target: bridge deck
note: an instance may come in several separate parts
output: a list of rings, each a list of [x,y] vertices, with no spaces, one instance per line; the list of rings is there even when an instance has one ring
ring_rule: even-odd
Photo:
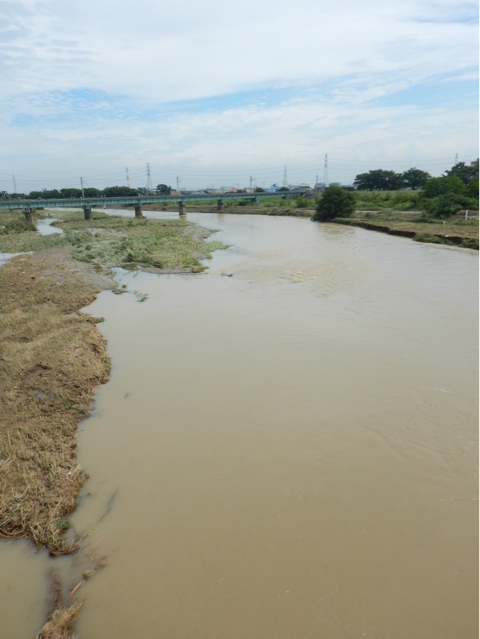
[[[187,195],[169,196],[165,195],[159,196],[138,196],[79,198],[59,199],[9,200],[4,200],[0,201],[0,209],[21,209],[26,210],[30,209],[66,207],[67,208],[90,208],[94,206],[113,205],[120,205],[133,204],[139,206],[143,204],[164,203],[176,203],[180,202],[229,200],[248,199],[252,200],[276,197],[280,197],[285,198],[290,195],[302,195],[302,193],[295,191],[284,192],[277,193],[259,193],[251,194],[245,193],[216,195]]]

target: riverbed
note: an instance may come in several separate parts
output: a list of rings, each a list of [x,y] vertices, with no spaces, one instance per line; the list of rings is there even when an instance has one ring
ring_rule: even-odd
[[[477,400],[478,254],[472,251],[417,243],[357,228],[315,223],[299,218],[190,213],[188,219],[220,232],[211,235],[231,248],[216,252],[202,275],[160,275],[118,271],[117,278],[129,293],[102,292],[87,312],[106,318],[101,326],[113,364],[110,382],[97,391],[92,417],[80,424],[78,462],[90,474],[80,506],[71,519],[75,532],[89,531],[88,551],[108,562],[81,590],[86,603],[76,626],[79,637],[230,639],[353,638],[444,639],[478,637],[477,618]],[[8,614],[22,616],[23,602],[10,600]],[[20,549],[16,572],[21,575],[28,550]],[[33,607],[39,588],[29,594]]]

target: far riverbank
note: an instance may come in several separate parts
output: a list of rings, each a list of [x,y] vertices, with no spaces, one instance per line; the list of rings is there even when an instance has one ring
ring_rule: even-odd
[[[479,232],[478,211],[471,212],[466,221],[463,211],[444,220],[435,218],[426,219],[420,211],[401,211],[384,209],[379,211],[358,210],[349,218],[334,218],[331,223],[360,227],[365,229],[413,239],[415,241],[456,246],[470,249],[479,250]],[[315,212],[315,208],[293,208],[293,200],[281,206],[265,206],[263,202],[255,206],[228,206],[220,213],[227,214],[242,214],[275,216],[312,217]],[[193,203],[188,205],[187,212],[196,213],[219,213],[215,206],[208,207]],[[178,210],[156,205],[146,205],[144,211],[160,211],[178,213]]]

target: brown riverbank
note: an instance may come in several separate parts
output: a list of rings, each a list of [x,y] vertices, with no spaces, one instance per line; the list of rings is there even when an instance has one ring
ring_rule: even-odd
[[[331,221],[334,223],[360,227],[365,229],[413,239],[421,242],[442,244],[479,250],[479,235],[478,212],[474,212],[465,223],[463,211],[445,220],[439,219],[422,219],[421,211],[400,211],[387,209],[378,211],[367,211],[357,210],[350,218],[337,218]],[[314,207],[297,209],[289,206],[287,200],[287,204],[279,207],[268,207],[262,204],[254,206],[227,206],[221,213],[228,214],[239,214],[308,217],[312,217],[315,211]],[[187,213],[220,213],[215,206],[202,206],[197,204],[187,205]],[[145,211],[167,211],[166,207],[162,208],[158,205],[152,204],[145,207]],[[176,209],[167,208],[169,212],[178,213]]]
[[[279,216],[310,217],[314,214],[314,209],[299,208],[294,208],[294,201],[286,201],[285,205],[277,206],[266,206],[265,204],[244,206],[232,206],[226,205],[224,209],[219,211],[216,206],[187,202],[187,213],[212,213],[235,214],[266,215]],[[158,211],[176,213],[178,214],[178,208],[172,208],[172,206],[164,207],[160,204],[148,204],[143,206],[144,212],[153,211]]]
[[[0,435],[2,479],[0,497],[0,534],[12,537],[28,537],[39,546],[46,546],[53,555],[68,552],[72,549],[62,535],[68,527],[68,516],[76,507],[78,493],[83,481],[83,475],[76,462],[75,430],[79,421],[87,416],[94,388],[108,380],[110,365],[104,341],[96,327],[97,320],[78,310],[92,302],[99,292],[115,285],[109,273],[73,259],[70,247],[50,249],[29,255],[19,256],[0,268],[0,311],[2,318],[2,348],[0,358],[1,429]]]
[[[70,527],[69,516],[76,508],[80,489],[87,476],[77,464],[75,435],[78,422],[88,417],[94,390],[109,379],[110,364],[105,342],[96,326],[100,320],[79,311],[92,302],[101,290],[110,289],[127,292],[114,283],[110,267],[121,266],[133,270],[143,268],[157,272],[197,272],[206,268],[199,262],[222,244],[203,241],[212,233],[183,221],[131,220],[106,216],[96,211],[92,222],[84,223],[82,213],[61,211],[56,213],[65,234],[41,236],[15,212],[5,213],[0,220],[0,249],[6,252],[37,251],[15,257],[0,268],[0,308],[2,343],[0,354],[0,536],[18,538],[27,537],[39,547],[46,546],[52,556],[67,554],[77,549],[76,541],[67,541],[65,533]],[[73,599],[75,592],[96,569],[97,565],[73,587],[65,602],[58,587],[54,605],[48,607],[46,624],[37,639],[56,639],[69,636],[73,621],[80,608]]]
[[[464,222],[455,215],[444,221],[440,220],[420,221],[413,219],[409,221],[380,218],[372,220],[345,218],[337,218],[331,221],[338,224],[349,225],[397,236],[406,237],[421,242],[441,244],[479,250],[478,221]]]
[[[81,212],[60,211],[58,224],[66,231],[64,235],[41,236],[12,212],[2,216],[5,224],[0,235],[0,249],[8,252],[37,251],[16,257],[0,269],[0,306],[2,333],[2,349],[0,355],[0,417],[0,467],[3,475],[0,490],[0,535],[14,537],[28,537],[39,546],[46,546],[53,555],[71,550],[62,537],[69,524],[65,517],[74,510],[83,475],[76,464],[74,434],[77,423],[87,415],[93,389],[108,379],[109,362],[103,341],[93,319],[79,310],[92,302],[101,289],[116,288],[109,268],[120,266],[132,270],[140,268],[153,269],[157,272],[199,272],[205,268],[200,261],[222,246],[217,242],[204,242],[211,232],[180,220],[134,220],[112,217],[96,211],[92,221],[86,223]]]

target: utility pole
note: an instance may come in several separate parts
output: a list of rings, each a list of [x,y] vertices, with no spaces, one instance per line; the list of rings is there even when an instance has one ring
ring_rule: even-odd
[[[127,166],[126,169],[126,177],[127,187],[130,187],[130,185],[129,170]]]
[[[284,169],[283,186],[286,187],[287,187],[287,165],[284,165]]]
[[[458,162],[458,153],[456,153],[455,160],[455,166]]]
[[[14,174],[12,177],[13,181],[14,193],[17,193],[17,189],[16,182]]]
[[[82,194],[82,198],[86,197],[85,196],[84,194],[84,190],[83,177],[80,177],[81,188]]]
[[[151,181],[151,177],[150,166],[148,162],[147,165],[147,193],[149,196],[152,188]]]
[[[251,175],[250,177],[250,190],[252,190],[253,181],[253,177]]]
[[[177,187],[177,193],[180,193],[179,187],[180,181],[179,177],[177,175],[176,179]]]
[[[315,188],[316,191],[318,188],[318,175],[316,175]]]
[[[328,186],[328,154],[325,154],[324,167],[324,177],[323,175],[324,188],[327,188]]]

